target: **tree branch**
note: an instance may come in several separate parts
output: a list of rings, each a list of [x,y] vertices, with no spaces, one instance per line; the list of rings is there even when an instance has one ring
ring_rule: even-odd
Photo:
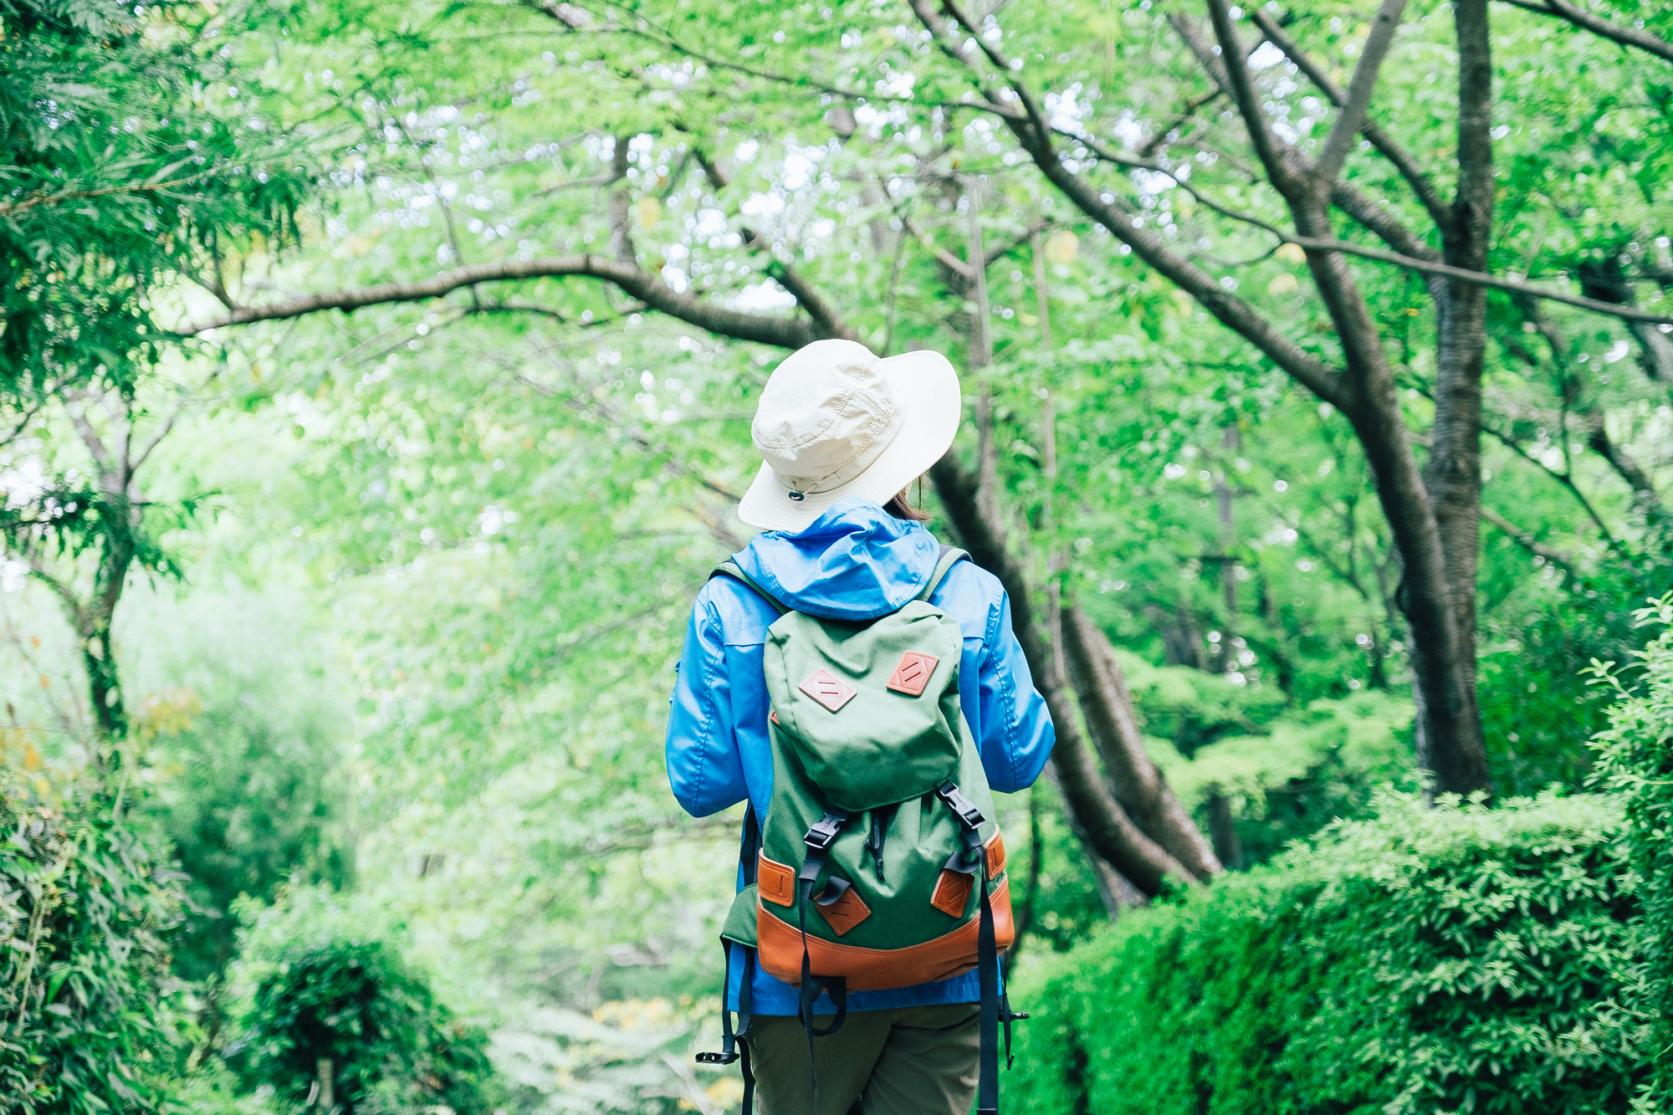
[[[104,441],[100,438],[88,419],[83,407],[66,406],[65,408],[78,435],[101,473],[108,476],[115,471],[115,463]],[[82,397],[85,405],[86,398]]]
[[[445,271],[424,280],[407,283],[395,282],[315,294],[259,306],[246,306],[225,314],[184,325],[175,331],[181,336],[193,336],[228,326],[295,318],[332,309],[345,312],[376,305],[437,299],[453,291],[483,283],[582,276],[605,280],[653,309],[709,331],[734,338],[795,349],[820,336],[807,320],[730,309],[689,293],[674,290],[650,273],[617,259],[589,253],[579,255],[476,264]]]
[[[84,606],[67,585],[38,562],[34,557],[30,556],[27,561],[29,575],[42,584],[58,598],[79,638],[86,638],[86,611]]]
[[[1439,254],[1409,229],[1386,207],[1351,183],[1339,179],[1330,184],[1330,200],[1339,208],[1398,252],[1418,259],[1439,259]],[[1230,92],[1229,80],[1217,54],[1187,19],[1175,15],[1168,21],[1222,92]],[[1414,167],[1411,172],[1427,205],[1433,203],[1431,214],[1438,223],[1448,218],[1448,209]],[[1304,163],[1298,151],[1288,143],[1279,143],[1278,153],[1295,175],[1305,174]],[[1346,97],[1333,84],[1328,86],[1338,103]],[[1368,123],[1363,129],[1369,138],[1382,135]],[[1438,283],[1430,283],[1432,294],[1439,295]],[[1251,14],[1258,17],[1262,14],[1256,8]],[[1329,81],[1321,74],[1315,81]],[[1261,23],[1263,31],[1268,31],[1267,23]]]
[[[1673,316],[1593,299],[1445,263],[1339,240],[1278,233],[1303,248],[1324,252],[1336,252],[1394,265],[1420,273],[1454,280],[1468,285],[1503,291],[1567,305],[1623,320],[1659,325],[1673,325]]]
[[[974,475],[949,454],[931,468],[930,477],[960,542],[978,564],[994,573],[1005,586],[1012,609],[1013,626],[1026,658],[1033,665],[1057,732],[1052,761],[1073,822],[1080,827],[1090,848],[1148,895],[1158,894],[1169,877],[1188,882],[1195,875],[1140,828],[1111,793],[1090,747],[1068,685],[1061,685],[1048,666],[1052,659],[1027,582],[1009,549],[1000,522],[982,513]]]
[[[1578,576],[1573,558],[1542,543],[1530,533],[1510,522],[1484,503],[1480,510],[1483,518],[1518,546],[1571,576]]]
[[[1446,211],[1445,203],[1427,176],[1417,165],[1414,159],[1374,122],[1366,121],[1360,131],[1390,163],[1409,185],[1424,208],[1438,224],[1444,219]],[[1250,16],[1263,35],[1288,57],[1333,104],[1342,107],[1348,96],[1312,58],[1305,53],[1283,28],[1282,23],[1263,7],[1257,5],[1249,9]]]
[[[1224,324],[1244,338],[1319,397],[1345,410],[1346,395],[1336,370],[1286,337],[1273,323],[1224,287],[1211,275],[1171,250],[1152,230],[1135,223],[1130,213],[1103,198],[1099,192],[1064,164],[1051,143],[1051,132],[1014,118],[1005,120],[1008,128],[1041,171],[1074,205],[1134,251],[1141,259],[1184,290]],[[973,69],[977,64],[961,44],[951,40],[946,22],[930,7],[930,0],[911,0],[914,12],[933,35],[942,52],[978,80]],[[1021,80],[1012,76],[1012,88],[1020,87]],[[1004,72],[1015,74],[1006,64]]]
[[[1147,753],[1134,710],[1131,694],[1108,639],[1078,606],[1064,608],[1060,630],[1069,675],[1118,801],[1140,827],[1201,880],[1220,873],[1224,869],[1210,845],[1163,779]]]
[[[1643,29],[1611,21],[1585,11],[1567,0],[1502,0],[1510,5],[1528,11],[1555,17],[1625,47],[1639,49],[1669,62],[1673,62],[1673,44]]]
[[[1282,157],[1256,95],[1245,58],[1244,49],[1237,36],[1226,0],[1208,0],[1211,25],[1219,45],[1219,66],[1259,159],[1273,184],[1287,197],[1302,184],[1293,166]],[[1183,36],[1190,25],[1182,19],[1176,19],[1175,26]]]
[[[130,476],[138,471],[157,448],[173,430],[188,405],[189,399],[182,399],[151,437],[132,458],[128,468]],[[209,387],[227,366],[222,362],[204,380],[197,390],[201,392]]]
[[[1335,181],[1353,144],[1365,123],[1371,95],[1382,63],[1388,52],[1407,0],[1382,0],[1369,31],[1344,102],[1313,169],[1318,178],[1327,185]]]
[[[924,108],[962,109],[1003,116],[1015,115],[1018,111],[1003,104],[965,101],[948,102],[848,88],[820,81],[809,73],[793,74],[774,71],[747,63],[721,57],[683,42],[639,12],[631,13],[638,22],[630,24],[607,24],[602,28],[593,28],[576,15],[578,7],[572,4],[554,4],[546,0],[523,0],[527,7],[560,23],[568,31],[585,33],[600,30],[614,30],[654,43],[712,69],[730,71],[770,83],[808,90],[855,103],[894,103]]]
[[[739,231],[744,246],[765,255],[769,261],[765,272],[793,297],[812,320],[820,335],[850,339],[859,339],[841,320],[840,316],[809,281],[789,262],[780,258],[759,230],[743,224]],[[713,189],[718,193],[730,185],[730,178],[720,163],[695,144],[691,149],[697,163]]]

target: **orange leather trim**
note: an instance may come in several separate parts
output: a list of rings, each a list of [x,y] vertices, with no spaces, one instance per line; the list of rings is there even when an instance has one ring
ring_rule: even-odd
[[[963,926],[924,943],[895,950],[875,949],[827,941],[810,935],[806,940],[812,972],[816,975],[846,977],[850,990],[875,990],[895,988],[946,978],[974,968],[978,960],[979,918],[973,918]],[[764,969],[775,977],[793,984],[799,982],[803,940],[797,928],[761,906],[758,910],[758,958]],[[1000,883],[991,895],[997,945],[1001,951],[1014,944],[1015,934],[1007,880]]]
[[[855,889],[851,886],[839,900],[829,905],[814,904],[817,910],[836,933],[840,936],[845,934],[870,916],[871,911]]]
[[[997,830],[994,835],[985,846],[987,873],[990,878],[998,876],[1004,869],[1006,861],[1005,849],[1001,834]]]
[[[943,868],[931,898],[931,905],[952,917],[963,918],[968,907],[968,902],[972,889],[973,877],[968,874]]]
[[[762,898],[782,906],[790,906],[794,903],[795,887],[795,872],[791,867],[777,863],[763,853],[758,856],[757,886]]]

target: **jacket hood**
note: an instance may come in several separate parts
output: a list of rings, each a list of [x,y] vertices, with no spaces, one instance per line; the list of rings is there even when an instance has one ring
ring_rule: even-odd
[[[835,504],[804,529],[796,532],[770,531],[757,536],[733,558],[744,573],[787,606],[823,618],[854,621],[874,619],[897,610],[919,592],[932,573],[940,552],[937,541],[921,523],[898,519],[877,505],[855,499]]]

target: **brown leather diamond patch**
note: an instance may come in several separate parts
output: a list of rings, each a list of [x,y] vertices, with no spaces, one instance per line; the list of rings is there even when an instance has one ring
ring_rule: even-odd
[[[964,916],[974,884],[973,876],[960,872],[943,869],[932,894],[931,905],[952,917],[960,918]]]
[[[818,911],[837,934],[841,937],[871,915],[871,911],[855,889],[849,887],[836,902],[828,904],[815,904]]]
[[[938,663],[938,657],[921,652],[907,651],[902,657],[886,685],[887,688],[913,697],[920,696],[924,691]]]
[[[827,669],[820,668],[801,683],[798,688],[833,713],[838,711],[856,695],[856,690],[845,682],[831,674]]]

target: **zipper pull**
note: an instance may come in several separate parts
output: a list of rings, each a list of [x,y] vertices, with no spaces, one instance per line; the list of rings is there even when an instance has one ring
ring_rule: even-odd
[[[886,883],[883,855],[884,831],[882,824],[881,810],[872,812],[870,829],[867,840],[866,845],[873,859],[875,872],[879,883]]]

